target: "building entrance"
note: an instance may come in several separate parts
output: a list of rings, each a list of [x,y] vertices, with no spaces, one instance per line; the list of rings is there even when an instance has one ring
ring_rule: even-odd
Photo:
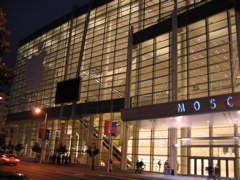
[[[212,164],[214,168],[218,165],[220,169],[220,177],[225,178],[234,178],[235,172],[236,171],[235,166],[235,159],[233,158],[217,158],[199,157],[189,157],[189,173],[190,175],[199,176],[208,176],[208,171],[206,170],[210,163],[211,164]]]

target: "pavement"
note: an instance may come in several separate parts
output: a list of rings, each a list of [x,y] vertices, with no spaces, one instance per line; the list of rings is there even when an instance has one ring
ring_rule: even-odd
[[[109,173],[107,173],[106,168],[107,167],[96,167],[94,171],[92,171],[92,173],[106,174],[111,174],[111,176],[131,178],[143,180],[205,180],[208,178],[204,177],[189,176],[171,175],[166,175],[159,173],[150,172],[146,172],[146,171],[141,174],[135,174],[135,171],[133,170],[122,170],[118,168],[113,167],[114,169]],[[73,163],[68,165],[65,167],[73,168],[77,168],[84,169],[84,171],[89,172],[87,171],[91,172],[90,168],[89,166],[82,164],[77,164]],[[23,161],[34,162],[34,159],[25,159],[21,158]],[[226,178],[221,178],[221,180],[232,180],[234,179]],[[47,161],[43,161],[42,164],[48,164],[48,162]]]

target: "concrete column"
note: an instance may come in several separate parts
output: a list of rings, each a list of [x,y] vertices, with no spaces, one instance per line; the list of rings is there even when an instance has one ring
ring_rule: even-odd
[[[17,145],[19,142],[18,136],[19,132],[19,128],[20,128],[18,124],[16,128],[15,126],[13,130],[13,135],[12,140],[11,140],[13,145]]]
[[[26,135],[27,135],[25,139],[26,145],[27,143],[26,157],[29,157],[30,155],[31,148],[31,144],[32,130],[32,124],[30,119],[28,122],[28,125],[26,129]]]
[[[97,147],[99,148],[100,152],[98,156],[96,158],[98,165],[100,166],[101,161],[102,157],[103,147],[103,141],[102,143],[103,139],[103,116],[104,115],[100,114],[99,121],[98,137]]]
[[[89,127],[88,125],[89,128],[87,141],[86,145],[87,143],[87,146],[91,145],[93,143],[93,139],[94,125],[94,116],[92,113],[90,116]],[[90,165],[90,169],[91,167],[91,159],[88,155],[87,158],[88,156],[87,160],[87,164]]]
[[[188,167],[187,169],[188,165],[188,147],[184,146],[181,146],[181,159],[180,164],[181,168],[180,166],[180,171],[179,173],[183,175],[187,175],[188,173]],[[181,138],[187,138],[188,136],[188,128],[181,128]]]
[[[210,141],[209,146],[210,144],[209,153],[209,158],[210,156],[209,160],[210,158],[209,163],[209,167],[212,166],[213,166],[212,161],[212,159],[211,159],[213,156],[213,150],[212,145],[213,143],[211,139],[212,139],[213,135],[213,122],[214,121],[210,120],[209,127],[209,137]]]
[[[27,146],[27,137],[26,139],[27,136],[28,122],[29,121],[25,121],[22,125],[21,136],[21,142],[24,146],[23,156],[26,156]]]
[[[78,125],[77,119],[73,119],[72,122],[72,135],[71,142],[70,155],[74,158],[76,157],[76,153],[77,139],[77,133],[76,135],[77,131],[77,123]]]
[[[176,148],[177,140],[177,128],[169,128],[169,158],[171,170],[174,170],[174,174],[177,174],[177,168],[178,164],[177,157],[177,146]]]
[[[139,140],[139,128],[137,122],[133,127],[133,136],[132,151],[132,166],[135,170],[137,168],[135,167],[136,165],[137,160],[139,160],[138,157]]]
[[[154,161],[154,146],[155,148],[154,143],[155,131],[154,127],[152,130],[151,128],[151,140],[150,144],[151,142],[150,147],[150,171],[153,171]]]
[[[130,108],[131,106],[131,101],[130,103],[131,97],[130,98],[131,84],[131,77],[132,61],[132,57],[133,39],[133,27],[131,27],[130,29],[129,27],[128,42],[128,46],[127,63],[126,81],[125,90],[125,98],[124,107],[126,108]],[[123,122],[123,140],[122,147],[121,164],[121,168],[122,170],[126,170],[127,168],[127,156],[128,138],[128,126],[127,122]]]
[[[85,128],[84,127],[84,123],[83,119],[79,120],[82,121],[80,123],[79,136],[80,134],[79,139],[79,150],[80,154],[78,154],[82,156],[84,152],[84,140],[86,136],[84,136]]]
[[[63,122],[61,119],[59,125],[60,123],[60,140],[58,145],[58,147],[61,142],[64,146],[66,143],[66,138],[65,140],[66,136],[68,124],[68,121],[66,120]]]
[[[171,70],[172,80],[172,101],[177,101],[178,99],[178,68],[177,49],[177,39],[178,31],[177,33],[178,28],[177,15],[177,0],[174,0],[174,8],[172,12],[172,35],[171,58],[172,72]],[[171,170],[174,170],[175,175],[177,172],[177,168],[178,164],[177,159],[177,147],[175,146],[177,143],[177,128],[170,128],[169,131],[169,158],[170,162]]]
[[[56,120],[52,120],[50,121],[51,127],[51,135],[49,144],[49,148],[48,153],[49,155],[53,155],[55,151],[55,146],[56,132],[56,128],[57,130],[56,125],[57,125]]]
[[[239,164],[240,166],[239,154],[240,156],[239,151],[239,141],[237,138],[235,141],[235,149],[234,147],[235,153],[235,158],[236,160],[234,162],[234,169],[235,167],[234,172],[235,172],[234,176],[236,179],[240,179],[240,175],[239,168],[240,170]],[[237,137],[239,136],[238,130],[239,128],[238,129],[238,124],[236,124],[238,123],[234,124],[234,136]]]

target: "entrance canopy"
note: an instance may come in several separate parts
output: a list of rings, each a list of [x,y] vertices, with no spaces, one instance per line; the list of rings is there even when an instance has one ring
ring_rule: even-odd
[[[184,121],[186,125],[190,126],[193,122],[191,121],[192,117],[196,117],[193,119],[198,119],[198,121],[203,123],[205,123],[201,121],[207,121],[211,119],[219,119],[219,115],[217,112],[224,112],[219,114],[225,117],[227,113],[226,112],[236,111],[240,110],[240,93],[233,93],[231,94],[221,95],[201,98],[195,99],[185,100],[151,105],[139,107],[130,108],[122,109],[121,112],[122,120],[127,121],[152,120],[161,119],[161,124],[166,121],[166,124],[170,124],[167,122],[175,122],[175,119],[183,124]],[[188,116],[192,114],[194,116]]]
[[[148,119],[137,121],[129,121],[130,124],[138,125],[141,128],[147,128],[145,129],[154,128],[172,128],[193,127],[205,127],[210,125],[208,124],[212,124],[214,126],[224,126],[228,125],[232,127],[233,127],[234,124],[239,124],[240,120],[240,110],[236,110],[238,111],[231,111],[219,112],[193,115],[179,116],[162,118]]]

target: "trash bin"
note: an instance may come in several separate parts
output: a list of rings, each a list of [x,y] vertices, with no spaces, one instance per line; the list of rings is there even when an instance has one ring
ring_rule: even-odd
[[[171,175],[174,175],[174,169],[171,170]]]

